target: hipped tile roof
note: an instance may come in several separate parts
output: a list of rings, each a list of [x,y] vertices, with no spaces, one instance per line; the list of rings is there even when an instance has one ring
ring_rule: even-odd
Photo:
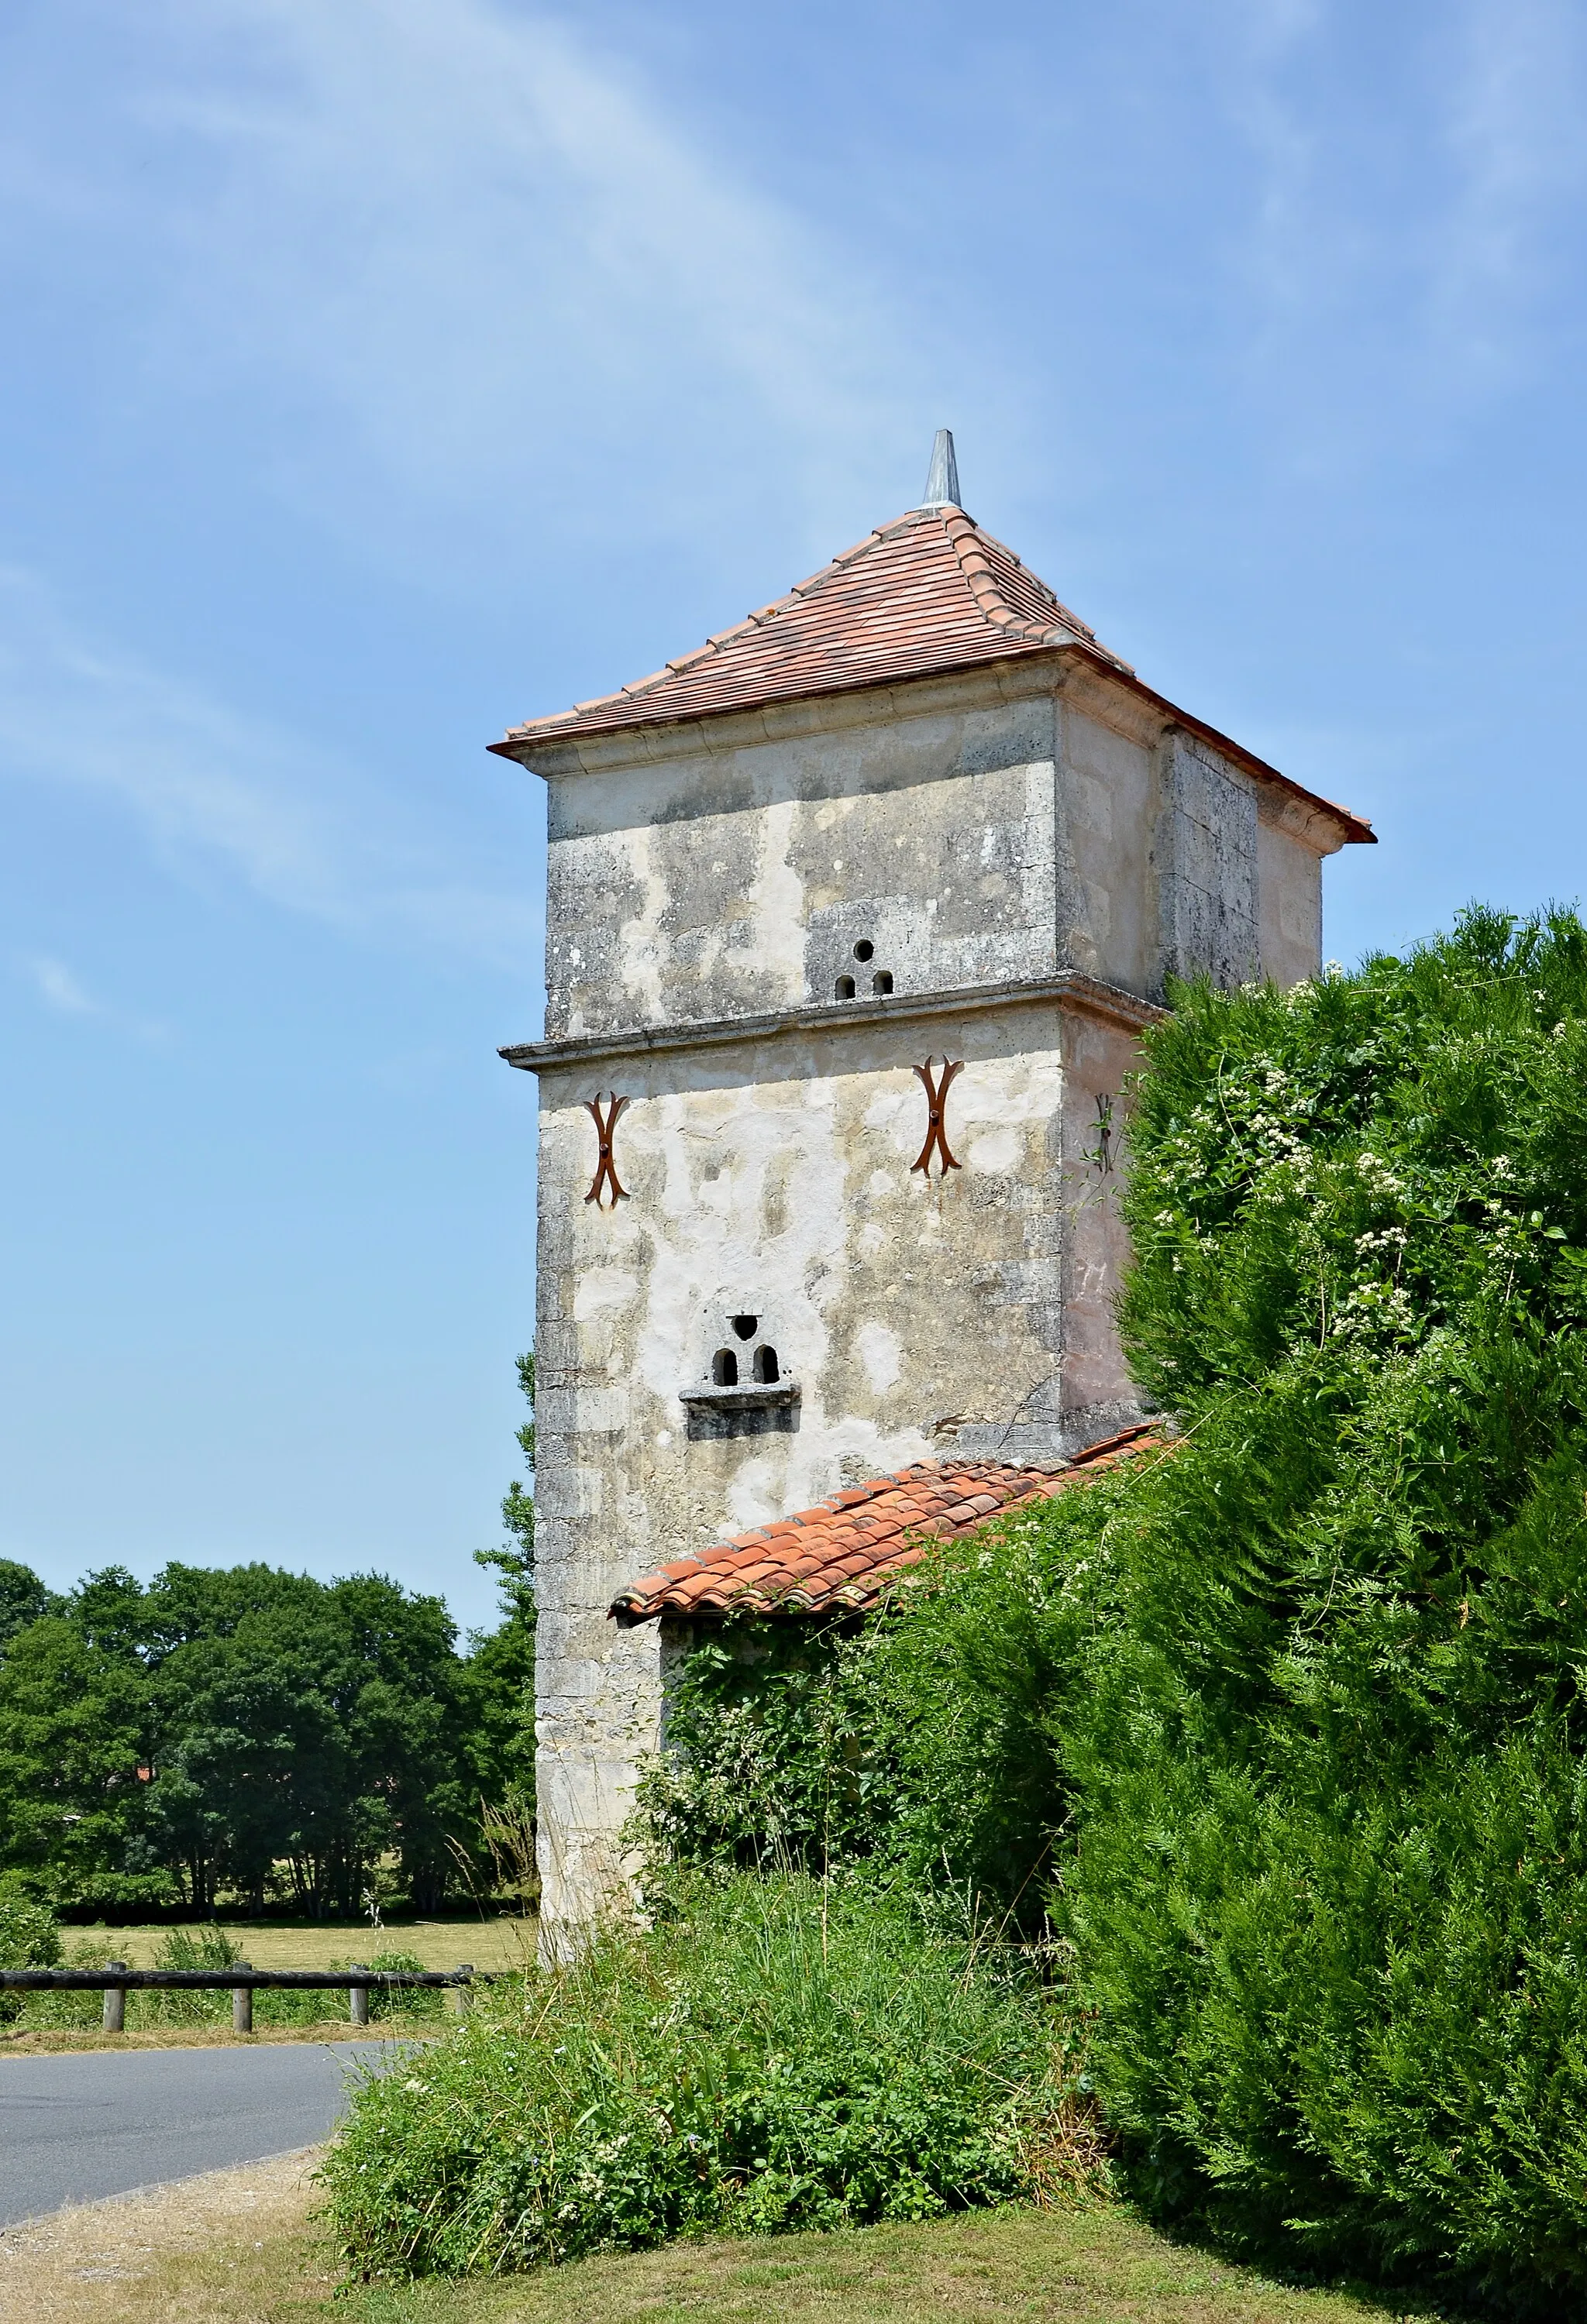
[[[1130,670],[1017,557],[955,506],[914,510],[872,533],[787,594],[661,669],[607,695],[512,729],[494,750],[513,756],[527,743],[697,716],[946,670],[1066,645],[1079,645],[1121,671]]]
[[[628,1623],[669,1615],[802,1614],[864,1610],[876,1603],[889,1580],[922,1559],[929,1540],[964,1536],[1002,1511],[1049,1495],[1162,1442],[1161,1431],[1144,1425],[1096,1443],[1069,1463],[1047,1469],[975,1460],[926,1462],[838,1492],[823,1503],[664,1566],[625,1587],[612,1602],[611,1614]]]
[[[1346,843],[1376,844],[1370,825],[1343,807],[1311,793],[1224,735],[1157,695],[1013,553],[954,505],[913,510],[872,533],[788,593],[667,666],[610,694],[512,728],[492,751],[531,764],[535,746],[697,718],[946,672],[1067,647],[1079,651],[1137,696],[1258,776],[1336,820]]]

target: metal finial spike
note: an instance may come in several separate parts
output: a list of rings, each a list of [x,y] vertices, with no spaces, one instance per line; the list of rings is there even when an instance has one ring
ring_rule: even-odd
[[[925,494],[921,507],[962,506],[953,435],[948,429],[939,429],[936,434]]]

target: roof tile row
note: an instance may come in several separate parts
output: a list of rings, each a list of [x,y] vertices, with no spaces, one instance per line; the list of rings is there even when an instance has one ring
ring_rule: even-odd
[[[1128,669],[1006,548],[954,507],[914,511],[873,532],[785,595],[649,676],[562,713],[513,728],[502,746],[511,752],[526,742],[697,715],[953,668],[1064,644],[1081,644],[1121,669]]]
[[[951,1538],[972,1531],[1002,1510],[1063,1490],[1067,1485],[1163,1442],[1161,1432],[1143,1425],[1089,1447],[1068,1464],[1037,1469],[990,1461],[924,1462],[860,1486],[844,1488],[815,1507],[747,1531],[694,1556],[674,1561],[620,1591],[610,1611],[621,1620],[633,1623],[668,1614],[718,1617],[729,1613],[792,1614],[863,1610],[877,1602],[889,1581],[922,1559],[930,1538]]]

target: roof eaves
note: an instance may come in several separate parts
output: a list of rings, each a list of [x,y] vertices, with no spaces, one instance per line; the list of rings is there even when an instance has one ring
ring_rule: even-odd
[[[1320,809],[1343,827],[1344,844],[1378,844],[1378,837],[1370,822],[1342,806],[1306,788],[1238,742],[1152,689],[1126,665],[1102,659],[1102,664],[1138,697],[1163,713],[1258,779],[1270,783],[1310,807]],[[1100,659],[1089,649],[1084,649],[1091,659]]]
[[[1040,650],[1070,648],[1084,650],[1104,669],[1128,675],[1128,666],[1115,660],[1103,648],[1086,646],[1085,641],[1064,630],[1050,636],[999,637],[1000,651],[965,650],[918,669],[881,676],[864,670],[839,681],[810,685],[797,692],[770,694],[761,699],[703,708],[697,706],[660,711],[651,718],[625,721],[614,732],[637,733],[697,724],[769,708],[898,687],[977,669],[989,669]],[[582,709],[627,698],[623,694],[602,697],[600,702],[512,729],[500,740],[485,746],[490,752],[514,760],[538,742],[558,742],[577,730]],[[1175,713],[1184,724],[1193,724],[1182,714]]]

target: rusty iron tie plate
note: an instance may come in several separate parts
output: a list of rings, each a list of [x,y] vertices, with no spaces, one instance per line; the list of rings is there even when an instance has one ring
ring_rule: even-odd
[[[604,1186],[610,1185],[613,1208],[620,1199],[628,1199],[628,1192],[618,1179],[614,1158],[614,1138],[616,1122],[631,1101],[612,1092],[607,1100],[608,1110],[603,1117],[601,1096],[586,1102],[585,1109],[595,1121],[598,1141],[597,1167],[585,1202],[599,1204]]]
[[[946,1135],[945,1112],[946,1093],[955,1077],[963,1070],[963,1061],[952,1061],[945,1057],[940,1081],[933,1081],[931,1056],[924,1063],[911,1068],[924,1085],[927,1101],[927,1134],[919,1156],[911,1167],[911,1172],[920,1171],[930,1176],[929,1162],[935,1149],[940,1158],[941,1174],[962,1167],[950,1150]]]

